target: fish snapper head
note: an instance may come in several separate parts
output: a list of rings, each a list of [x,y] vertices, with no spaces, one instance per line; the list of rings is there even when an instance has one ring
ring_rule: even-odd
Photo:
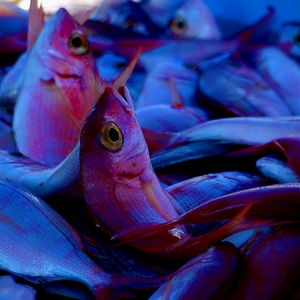
[[[96,66],[91,52],[89,48],[89,42],[87,36],[80,26],[70,15],[64,8],[60,8],[46,23],[38,38],[35,46],[33,50],[36,52],[42,63],[44,65],[55,72],[62,75],[77,76],[82,76],[85,69],[85,65],[90,64]]]
[[[113,88],[107,87],[84,124],[81,136],[81,147],[80,156],[82,172],[83,176],[96,176],[98,180],[106,181],[110,178],[116,178],[128,180],[136,178],[147,169],[151,166],[148,149],[143,134],[135,116],[133,104],[127,87],[121,87],[118,92]]]

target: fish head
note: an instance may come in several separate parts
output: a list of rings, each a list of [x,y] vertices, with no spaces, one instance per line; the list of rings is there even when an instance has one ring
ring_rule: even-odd
[[[83,176],[97,176],[97,180],[102,180],[106,181],[113,177],[132,179],[138,177],[150,164],[149,152],[142,132],[135,115],[132,101],[127,87],[121,87],[118,91],[111,87],[107,87],[102,95],[89,115],[83,127],[80,144],[80,154],[81,168]]]
[[[288,24],[283,24],[279,35],[279,43],[282,45],[288,45],[290,46],[286,47],[288,51],[287,52],[293,56],[299,59],[300,57],[300,23],[286,23]]]
[[[220,40],[220,32],[213,16],[209,9],[206,5],[203,0],[186,0],[179,6],[170,20],[169,25],[169,36],[174,37],[192,38],[201,39],[207,39]]]
[[[43,64],[58,74],[80,76],[84,73],[85,65],[88,63],[94,64],[92,54],[89,48],[89,43],[88,38],[82,29],[64,8],[60,8],[46,23],[37,40],[36,44],[33,49]]]

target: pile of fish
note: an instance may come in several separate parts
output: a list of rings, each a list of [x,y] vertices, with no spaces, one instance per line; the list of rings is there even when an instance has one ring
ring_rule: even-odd
[[[300,269],[300,159],[300,70],[299,57],[300,31],[295,33],[296,23],[275,25],[276,9],[268,8],[261,19],[230,37],[221,31],[207,5],[200,0],[156,1],[104,0],[97,7],[73,12],[62,8],[47,16],[36,0],[31,0],[29,13],[11,4],[0,3],[0,34],[2,39],[0,54],[0,299],[289,299],[299,299]]]

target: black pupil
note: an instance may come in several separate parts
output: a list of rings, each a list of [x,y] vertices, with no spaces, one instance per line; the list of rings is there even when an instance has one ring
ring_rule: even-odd
[[[298,44],[300,44],[300,34],[298,34],[295,38],[295,42]]]
[[[112,127],[109,131],[109,139],[113,142],[117,142],[119,139],[119,134],[117,130],[113,128]]]
[[[183,20],[178,20],[177,23],[177,28],[181,29],[185,28],[185,21]]]
[[[82,46],[83,44],[83,43],[80,37],[76,37],[72,39],[72,45],[76,48],[78,48]]]

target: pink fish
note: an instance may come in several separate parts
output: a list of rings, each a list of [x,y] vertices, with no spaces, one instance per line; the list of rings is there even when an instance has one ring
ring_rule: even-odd
[[[87,88],[86,71],[88,67],[96,71],[94,59],[90,51],[87,37],[81,28],[65,9],[61,8],[52,16],[40,33],[34,32],[29,39],[32,50],[28,54],[23,84],[16,105],[13,124],[17,146],[23,154],[50,167],[58,164],[72,151],[79,139],[81,127],[87,115],[92,108],[93,104],[90,100],[90,96]],[[40,9],[35,8],[34,23],[41,24],[42,13]],[[39,36],[33,46],[35,34]]]
[[[110,87],[106,88],[85,122],[80,141],[80,173],[84,197],[90,212],[95,222],[111,236],[130,229],[140,232],[147,226],[154,227],[166,224],[179,217],[180,209],[173,198],[162,188],[152,168],[148,150],[140,127],[135,116],[133,103],[127,88],[123,86],[117,89]],[[180,226],[164,232],[160,235],[149,239],[141,237],[139,240],[130,242],[131,245],[150,254],[172,260],[185,261],[206,250],[208,246],[230,235],[235,232],[251,207],[251,203],[239,211],[228,223],[217,230],[199,237],[191,238],[186,232],[185,228]]]

